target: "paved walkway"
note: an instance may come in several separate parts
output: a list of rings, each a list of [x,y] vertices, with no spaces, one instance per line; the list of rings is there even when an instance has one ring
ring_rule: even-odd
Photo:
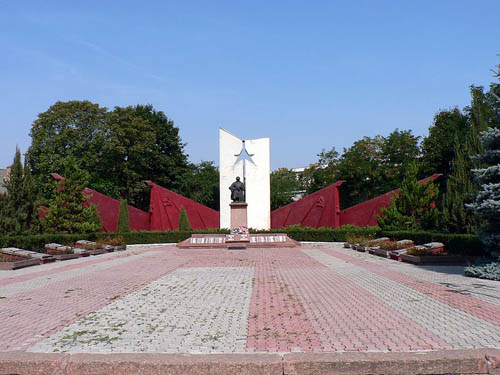
[[[500,282],[463,277],[459,266],[414,266],[342,248],[340,244],[304,244],[301,248],[288,249],[208,250],[180,250],[172,246],[144,248],[0,273],[0,351],[118,353],[154,352],[191,353],[410,351],[481,348],[500,348]]]

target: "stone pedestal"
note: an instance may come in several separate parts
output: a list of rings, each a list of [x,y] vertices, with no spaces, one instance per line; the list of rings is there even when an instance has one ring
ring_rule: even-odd
[[[232,229],[241,226],[248,227],[247,220],[247,208],[248,204],[246,203],[230,203],[230,229]]]

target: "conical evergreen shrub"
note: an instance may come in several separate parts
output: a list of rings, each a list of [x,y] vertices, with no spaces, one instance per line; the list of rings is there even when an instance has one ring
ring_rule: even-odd
[[[179,229],[179,231],[191,231],[191,225],[190,225],[186,210],[185,210],[184,206],[181,206],[178,225]]]
[[[130,230],[130,225],[128,207],[127,200],[121,198],[120,202],[119,215],[118,219],[117,232],[120,233],[129,232]]]
[[[27,166],[23,166],[21,159],[21,151],[17,148],[11,169],[9,181],[5,185],[8,194],[2,197],[0,204],[0,234],[18,234],[30,231],[34,232],[39,229],[39,225],[36,200],[36,191],[30,170]]]
[[[471,129],[466,140],[465,145],[460,145],[457,138],[455,143],[456,155],[452,163],[452,172],[446,183],[446,191],[443,197],[440,219],[440,229],[453,233],[475,233],[478,222],[476,217],[472,211],[465,206],[473,201],[473,196],[476,190],[471,170],[477,163],[469,156],[479,152],[475,140],[478,136],[475,131]]]
[[[64,181],[57,182],[54,186],[54,197],[50,203],[48,213],[42,220],[42,226],[45,232],[50,233],[80,233],[97,232],[103,227],[97,209],[96,205],[89,205],[88,200],[92,197],[84,193],[84,189],[88,181],[88,174],[79,168],[75,161],[70,161],[71,164],[67,170],[71,171]]]
[[[417,177],[418,173],[418,169],[415,163],[410,163],[406,174],[400,189],[400,194],[396,194],[388,207],[381,210],[381,215],[378,216],[378,225],[384,230],[422,230],[434,228],[437,222],[437,211],[434,202],[438,194],[438,190],[431,180],[425,183],[419,183]]]

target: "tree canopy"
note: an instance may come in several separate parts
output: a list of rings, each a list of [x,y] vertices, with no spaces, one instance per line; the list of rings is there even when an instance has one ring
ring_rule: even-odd
[[[174,191],[179,191],[182,187],[182,176],[186,173],[188,166],[187,157],[176,127],[161,111],[157,111],[150,105],[141,105],[125,107],[115,107],[112,111],[88,101],[55,102],[46,112],[40,114],[33,124],[30,134],[32,139],[32,143],[26,155],[28,163],[45,199],[51,199],[49,173],[58,173],[64,176],[68,173],[68,159],[77,159],[89,174],[89,187],[115,198],[123,198],[135,206],[146,209],[148,204],[147,187],[142,180],[152,180]]]
[[[345,184],[339,187],[343,209],[394,189],[401,183],[408,162],[418,157],[419,151],[418,143],[419,137],[412,134],[411,130],[402,130],[396,129],[387,136],[364,137],[356,142],[350,147],[344,149],[342,156],[333,148],[329,151],[323,150],[319,155],[318,163],[305,170],[303,177],[303,181],[309,194],[329,185],[338,180],[346,180]]]
[[[435,115],[433,123],[429,129],[429,135],[422,140],[422,158],[421,162],[422,170],[422,174],[427,175],[435,173],[442,173],[445,177],[450,174],[452,161],[455,156],[456,145],[463,143],[470,126],[467,115],[462,113],[457,107],[450,110],[442,110]]]
[[[203,161],[198,164],[189,163],[186,171],[183,177],[183,182],[182,195],[187,197],[218,211],[219,209],[219,171],[212,161]]]
[[[271,173],[270,180],[271,202],[271,210],[273,210],[290,203],[294,201],[294,198],[303,194],[304,190],[300,176],[295,172],[289,169],[283,168]]]

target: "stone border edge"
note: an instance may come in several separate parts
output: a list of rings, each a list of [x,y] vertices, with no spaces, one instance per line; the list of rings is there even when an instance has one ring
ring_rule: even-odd
[[[127,251],[128,250],[130,249],[145,248],[155,247],[170,246],[174,246],[177,244],[175,243],[154,243],[150,244],[131,244],[126,246]]]
[[[391,352],[387,353],[375,352],[313,353],[286,353],[210,354],[119,353],[107,354],[86,354],[82,353],[70,354],[14,352],[0,352],[0,374],[48,374],[64,375],[83,374],[93,375],[116,374],[149,374],[166,373],[174,375],[186,374],[195,375],[217,374],[272,375],[299,375],[396,374],[493,374],[500,375],[500,349],[470,349],[427,352]]]

